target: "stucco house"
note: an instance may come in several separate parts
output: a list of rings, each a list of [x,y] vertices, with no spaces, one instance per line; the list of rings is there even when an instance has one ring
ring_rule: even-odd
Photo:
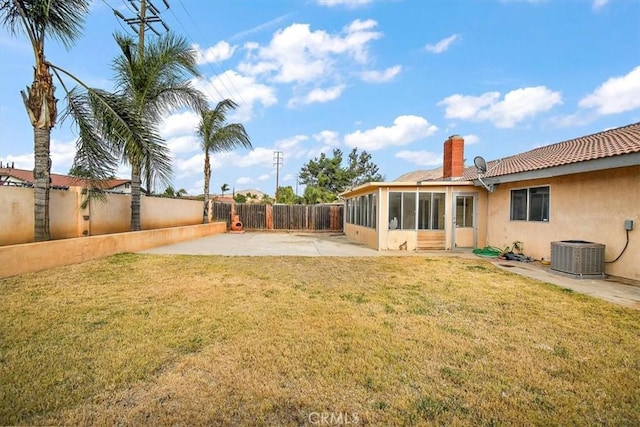
[[[486,163],[486,172],[479,175],[477,166],[464,167],[464,140],[455,134],[445,141],[442,169],[407,174],[392,182],[377,182],[365,184],[343,194],[346,201],[344,230],[348,238],[378,250],[411,250],[432,249],[449,250],[490,246],[502,248],[521,242],[523,252],[536,259],[551,259],[551,242],[577,240],[604,244],[605,273],[640,281],[640,146],[640,122],[630,125],[557,143]]]
[[[23,187],[32,187],[34,182],[33,175],[33,171],[18,169],[11,167],[0,167],[0,185],[5,185]],[[72,176],[50,173],[51,181],[51,188],[64,190],[73,187],[83,187],[87,184],[84,179]],[[131,194],[131,179],[111,179],[101,183],[105,191],[114,193]]]

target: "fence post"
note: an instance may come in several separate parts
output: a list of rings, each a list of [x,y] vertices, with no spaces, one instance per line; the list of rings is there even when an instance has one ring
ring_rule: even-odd
[[[266,228],[269,230],[273,230],[274,229],[273,218],[273,206],[268,204],[265,207],[266,224]]]

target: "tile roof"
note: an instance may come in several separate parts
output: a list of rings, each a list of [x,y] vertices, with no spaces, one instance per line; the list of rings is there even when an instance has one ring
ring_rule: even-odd
[[[640,122],[553,144],[501,159],[487,162],[488,173],[484,177],[494,177],[538,170],[581,162],[640,152]],[[477,171],[475,167],[465,168],[463,180],[472,180],[477,179]]]
[[[75,186],[80,187],[84,185],[85,181],[81,178],[71,176],[51,173],[51,187],[68,187]],[[0,175],[10,176],[23,181],[31,186],[34,180],[32,171],[12,168],[0,168]],[[112,179],[104,182],[104,189],[108,190],[130,182],[130,179]]]

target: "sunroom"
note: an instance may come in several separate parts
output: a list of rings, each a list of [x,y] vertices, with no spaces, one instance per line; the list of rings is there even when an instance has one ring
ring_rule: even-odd
[[[455,134],[444,143],[444,159],[441,178],[416,181],[376,182],[365,184],[343,194],[345,201],[345,219],[344,230],[346,235],[350,240],[361,243],[377,250],[449,250],[459,248],[472,248],[485,246],[486,230],[487,194],[485,190],[462,178],[464,170],[463,160],[464,140]]]
[[[486,193],[469,182],[448,182],[440,181],[427,183],[393,182],[371,183],[359,187],[345,194],[345,217],[344,232],[349,239],[378,250],[440,250],[460,248],[473,248],[484,245],[486,224]]]

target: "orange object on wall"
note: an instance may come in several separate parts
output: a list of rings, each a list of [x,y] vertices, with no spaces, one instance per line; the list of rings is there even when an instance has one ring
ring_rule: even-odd
[[[239,215],[233,215],[231,223],[231,231],[242,231],[243,229],[243,225],[240,219]]]

